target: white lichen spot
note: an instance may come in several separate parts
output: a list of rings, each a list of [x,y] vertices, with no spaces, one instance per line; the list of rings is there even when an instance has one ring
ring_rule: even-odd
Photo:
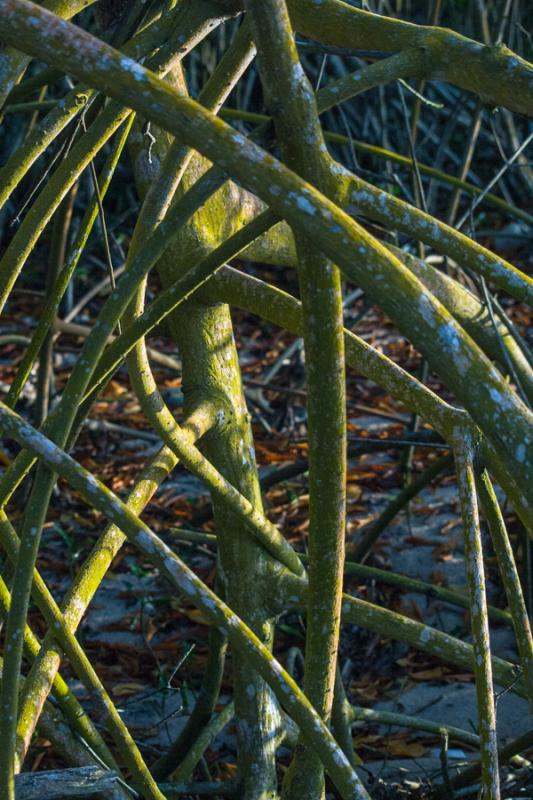
[[[422,294],[419,301],[418,305],[420,313],[424,321],[429,325],[433,325],[435,320],[434,313],[434,309],[432,304],[426,294]]]
[[[299,209],[310,215],[316,215],[316,210],[312,203],[308,199],[302,195],[297,197],[296,202]]]
[[[431,639],[432,633],[430,629],[426,626],[424,626],[420,634],[419,638],[421,642],[427,643]]]
[[[293,66],[292,76],[294,83],[299,83],[305,78],[305,74],[302,67],[300,62],[298,60]]]
[[[120,60],[120,65],[123,70],[130,73],[137,81],[142,81],[146,80],[146,72],[144,68],[139,64],[133,60],[123,56]]]

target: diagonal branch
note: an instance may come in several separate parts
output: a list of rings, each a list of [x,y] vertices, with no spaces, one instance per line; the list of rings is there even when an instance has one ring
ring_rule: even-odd
[[[358,48],[373,49],[392,53],[415,47],[421,47],[425,53],[425,63],[422,71],[424,78],[444,80],[478,95],[483,103],[493,107],[501,106],[533,118],[533,65],[503,45],[486,46],[448,29],[419,25],[361,10],[339,0],[289,0],[291,19],[297,31],[324,44],[354,49]]]
[[[23,447],[27,447],[48,467],[69,481],[91,506],[101,511],[125,533],[129,541],[157,566],[176,588],[202,612],[212,624],[227,632],[230,642],[247,659],[272,688],[281,704],[304,732],[307,742],[317,751],[333,781],[344,800],[368,800],[368,796],[355,772],[334,740],[329,730],[301,690],[261,641],[169,548],[115,495],[63,451],[4,405],[0,402],[0,427],[6,435],[13,438]]]
[[[309,439],[309,567],[304,682],[306,694],[324,720],[329,722],[332,710],[339,639],[344,556],[346,485],[346,414],[344,345],[341,276],[338,268],[321,253],[296,228],[295,239],[298,260],[297,267],[302,302]],[[267,103],[271,110],[283,159],[303,178],[331,196],[335,195],[335,180],[329,170],[329,161],[318,117],[313,90],[301,66],[284,0],[247,0],[246,7],[258,52],[259,69]],[[283,793],[286,798],[314,798],[324,794],[324,771],[317,755],[307,748],[305,741],[299,741],[291,764],[284,780]]]
[[[533,417],[487,360],[441,306],[402,265],[333,203],[242,136],[189,99],[182,97],[142,67],[87,34],[43,11],[26,0],[1,0],[0,34],[8,41],[14,41],[42,58],[62,63],[63,67],[125,102],[201,151],[211,160],[218,162],[246,187],[265,199],[278,213],[304,232],[356,282],[377,299],[380,305],[409,337],[456,393],[494,445],[499,448],[501,460],[524,494],[528,494],[533,478]],[[364,259],[354,263],[354,248]],[[424,227],[432,227],[428,219]]]

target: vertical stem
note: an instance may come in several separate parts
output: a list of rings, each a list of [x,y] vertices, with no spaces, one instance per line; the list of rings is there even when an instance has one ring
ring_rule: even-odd
[[[4,745],[0,751],[0,792],[5,800],[14,800],[14,764],[18,702],[18,687],[22,654],[22,632],[28,609],[34,567],[38,552],[41,533],[55,480],[55,474],[40,463],[24,518],[19,555],[16,566],[13,587],[13,601],[7,623],[6,638],[7,643],[0,701],[0,722],[4,735]],[[141,274],[137,274],[138,264],[135,258],[129,272],[121,283],[121,287],[113,292],[95,329],[73,370],[62,396],[61,411],[50,426],[50,432],[60,445],[64,445],[74,421],[79,403],[84,394],[97,361],[103,350],[109,333],[125,308],[125,302],[131,299],[133,291],[150,266],[141,268]],[[98,142],[77,161],[76,147],[70,152],[75,166],[73,173],[68,169],[74,165],[67,159],[59,170],[61,174],[66,171],[68,176],[60,181],[61,197],[65,195],[81,169],[81,165],[88,162],[111,134],[130,113],[116,104],[107,106],[96,125]],[[141,759],[138,778],[147,797],[162,800],[162,796]],[[39,199],[52,193],[54,184],[51,180]],[[61,200],[56,197],[47,207],[48,216]],[[179,55],[183,56],[187,49],[180,44]],[[110,312],[113,323],[106,319],[105,309]],[[16,277],[11,273],[10,283]],[[10,287],[6,286],[6,298]]]
[[[303,732],[312,747],[316,749],[343,800],[368,800],[368,796],[358,777],[333,738],[328,728],[299,687],[273,656],[268,648],[254,632],[210,589],[197,576],[156,534],[113,493],[53,442],[0,402],[0,430],[23,447],[28,449],[40,460],[67,480],[82,496],[85,502],[103,513],[127,535],[129,540],[148,558],[187,600],[191,601],[213,625],[227,633],[239,659],[247,660],[269,685],[279,701]],[[279,598],[282,581],[278,580],[276,593],[271,592],[270,600],[273,605]],[[279,564],[273,562],[274,574],[278,579],[289,577],[289,572],[281,576]],[[261,588],[255,585],[256,594],[262,599]],[[300,582],[292,587],[298,592]]]
[[[482,793],[484,800],[499,800],[500,794],[495,707],[493,687],[489,632],[482,547],[473,463],[475,454],[474,443],[470,433],[463,429],[457,429],[453,440],[459,496],[464,528],[465,556],[474,652],[474,669],[478,715],[479,733],[481,742],[482,786]]]
[[[46,285],[45,296],[48,297],[54,286],[64,266],[65,254],[78,183],[75,183],[63,201],[54,220],[50,254],[46,279]],[[49,330],[43,343],[43,347],[40,354],[37,385],[37,397],[35,415],[35,421],[36,427],[41,427],[48,413],[50,398],[50,392],[53,375],[53,333]]]
[[[228,307],[224,305],[202,305],[191,301],[170,319],[172,333],[181,350],[183,366],[183,386],[186,408],[192,409],[204,402],[216,403],[219,424],[205,439],[203,447],[210,461],[253,506],[255,511],[263,511],[249,417],[243,395],[237,355]],[[283,734],[277,702],[268,686],[252,667],[235,656],[234,667],[235,702],[238,719],[239,774],[246,800],[275,800],[277,793],[275,753]],[[272,614],[269,608],[272,571],[280,568],[257,542],[251,540],[245,524],[229,511],[224,500],[212,498],[220,542],[221,579],[228,602],[271,649],[273,636]],[[186,264],[195,262],[223,232],[225,218],[238,220],[241,211],[231,189],[226,187],[221,194],[211,198],[206,205],[181,232],[179,246],[159,263],[164,282],[171,283]],[[177,140],[168,146],[162,145],[163,165],[157,181],[150,184],[134,238],[145,234],[163,218],[182,179],[185,183],[197,180],[206,167],[205,162],[196,156],[186,174],[192,153]],[[202,93],[204,102],[216,109],[249,62],[254,52],[246,29],[242,29]],[[134,387],[144,377],[145,384],[138,389],[142,394],[149,379],[149,367],[143,354],[143,344],[139,342],[129,364]],[[171,759],[181,755],[186,743],[181,736],[169,755]],[[177,70],[172,77],[181,90],[186,91],[183,77]],[[142,313],[143,297],[138,293],[135,314]],[[207,689],[209,695],[218,690],[218,678]],[[193,724],[198,727],[202,711],[200,706]],[[215,679],[217,675],[217,654],[213,651]],[[167,758],[158,768],[165,771],[170,764]],[[142,187],[143,175],[138,168],[137,181]],[[196,237],[200,248],[190,247]]]
[[[523,672],[525,685],[530,706],[533,712],[533,639],[527,610],[513,552],[499,504],[487,470],[476,473],[476,480],[481,504],[491,535],[511,615]]]
[[[248,499],[259,512],[263,509],[254,452],[250,418],[245,402],[229,310],[227,305],[205,305],[192,302],[170,321],[172,333],[180,348],[183,366],[183,387],[186,405],[196,403],[202,397],[211,398],[220,404],[221,425],[211,431],[201,442],[202,451],[220,473]],[[213,497],[214,514],[219,546],[219,572],[228,604],[255,632],[267,647],[272,648],[273,633],[272,612],[274,579],[279,566],[258,542],[251,538],[242,520],[236,517],[221,500]],[[278,797],[275,754],[282,737],[282,725],[277,703],[270,689],[251,665],[233,652],[233,671],[235,706],[238,722],[239,774],[242,786],[242,797],[248,800],[273,800]]]
[[[344,554],[346,451],[345,381],[341,283],[339,270],[312,246],[307,238],[296,232],[299,282],[301,290],[308,399],[310,524],[309,531],[309,581],[304,686],[306,694],[324,720],[329,721],[333,702],[339,633]],[[291,168],[330,196],[335,194],[328,157],[319,122],[313,90],[299,62],[285,0],[249,0],[246,4],[258,53],[258,59],[266,100],[273,117],[283,157]],[[324,793],[324,770],[317,756],[300,739],[284,785],[285,796],[291,800],[322,797]],[[306,199],[303,194],[296,201],[305,205]]]
[[[98,763],[98,758],[93,755],[81,738],[76,737],[72,735],[72,726],[67,723],[60,709],[48,701],[43,708],[39,724],[39,734],[49,740],[55,752],[60,754],[66,765],[77,767],[86,765],[93,766]],[[122,800],[131,800],[131,792],[117,784],[116,798]],[[0,657],[0,680],[3,672],[3,661]]]
[[[66,721],[70,726],[71,732],[76,734],[97,756],[108,768],[119,771],[111,753],[94,725],[82,707],[61,677],[55,674],[49,688],[54,690],[55,702],[63,713]],[[24,645],[26,658],[34,663],[40,652],[39,641],[27,624],[24,631]],[[0,577],[0,607],[2,620],[9,612],[11,604],[11,596],[4,580]],[[26,679],[22,688],[26,689]],[[3,522],[1,527],[5,527]],[[16,771],[19,772],[18,765]]]
[[[0,795],[7,800],[15,800],[14,767],[14,757],[16,746],[16,724],[18,709],[19,682],[23,648],[23,631],[25,626],[33,575],[33,567],[37,557],[41,531],[45,520],[49,497],[49,493],[44,494],[47,475],[47,469],[40,463],[33,488],[26,508],[25,521],[21,534],[21,543],[14,575],[12,602],[6,625],[4,666],[3,670],[0,703],[0,721],[2,729],[2,748],[0,748]]]
[[[354,749],[351,728],[352,720],[352,709],[347,697],[343,682],[342,675],[338,664],[337,663],[334,696],[331,720],[332,733],[345,754],[348,760],[354,768],[357,764],[357,760]]]
[[[39,573],[34,573],[33,598],[50,627],[43,640],[41,648],[25,681],[19,701],[19,721],[17,731],[17,758],[22,764],[40,713],[60,664],[64,652],[69,658],[74,669],[82,680],[86,680],[87,687],[93,690],[94,684],[87,669],[78,670],[83,654],[73,637],[92,598],[125,539],[124,535],[114,525],[108,525],[86,560],[81,566],[60,607],[56,607]],[[164,448],[144,470],[128,496],[128,506],[137,513],[142,510],[160,484],[176,464],[176,460],[172,453]],[[0,511],[0,540],[11,561],[15,562],[20,545],[17,535],[4,514]],[[118,750],[136,756],[126,736],[122,735],[124,729],[120,719],[111,714],[106,718],[107,728],[116,739]],[[94,695],[103,697],[103,693],[96,689]],[[128,763],[128,756],[124,756],[124,763]]]

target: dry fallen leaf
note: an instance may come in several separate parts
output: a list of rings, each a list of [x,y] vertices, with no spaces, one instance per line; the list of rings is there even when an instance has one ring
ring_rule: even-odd
[[[144,692],[146,690],[146,686],[147,685],[133,682],[125,682],[121,683],[117,683],[113,688],[113,695],[120,697],[126,696],[133,695]]]
[[[444,678],[446,673],[442,667],[433,667],[435,668],[420,671],[416,672],[409,672],[409,677],[417,681],[423,681],[440,680]]]
[[[358,484],[354,483],[348,483],[346,489],[347,494],[347,498],[352,502],[360,499],[363,492],[361,488]]]
[[[427,752],[427,748],[420,742],[406,739],[400,739],[394,737],[388,740],[388,752],[392,755],[397,757],[414,758],[418,758],[422,756]]]

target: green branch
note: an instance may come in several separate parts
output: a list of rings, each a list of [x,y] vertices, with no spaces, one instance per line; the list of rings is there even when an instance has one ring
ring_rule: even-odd
[[[345,369],[341,277],[338,268],[321,253],[296,228],[294,232],[298,259],[298,274],[302,304],[309,438],[309,565],[304,682],[305,693],[325,722],[330,721],[333,701],[340,625],[345,532],[346,472],[346,420]],[[246,7],[258,53],[259,70],[267,104],[271,110],[283,160],[300,176],[331,196],[335,194],[335,181],[331,175],[312,88],[300,64],[284,0],[247,0]],[[302,740],[297,744],[293,760],[284,779],[283,794],[288,800],[320,797],[324,792],[324,771],[319,759]]]
[[[482,545],[474,473],[475,446],[469,432],[458,428],[453,441],[458,488],[464,532],[465,561],[474,652],[475,656],[474,665],[479,733],[481,741],[482,787],[482,796],[488,800],[500,800],[500,786],[497,745],[496,716],[492,670]]]
[[[393,162],[411,170],[413,169],[413,162],[411,158],[385,148],[370,144],[354,138],[328,130],[324,130],[324,139],[333,143],[353,147],[356,151],[367,154],[379,159]],[[418,162],[418,167],[421,173],[430,177],[442,184],[451,186],[474,197],[484,193],[484,189],[421,162]],[[483,199],[487,204],[495,206],[509,215],[525,222],[529,225],[533,225],[533,215],[524,210],[509,203],[502,198],[489,192],[484,195]],[[234,108],[226,106],[221,110],[220,115],[223,119],[232,120],[239,120],[255,125],[264,125],[270,119],[267,115]],[[326,91],[329,85],[317,93],[317,100],[320,110],[320,102],[321,92]]]
[[[0,109],[2,108],[9,94],[21,78],[31,60],[26,54],[22,53],[14,47],[4,47],[0,60]],[[43,6],[51,12],[66,19],[70,19],[86,7],[91,5],[96,0],[45,0]]]
[[[343,268],[345,274],[365,289],[404,331],[457,394],[490,440],[498,447],[500,460],[526,496],[533,481],[533,418],[504,380],[422,284],[368,234],[316,190],[248,140],[189,99],[181,96],[138,64],[125,58],[94,38],[24,0],[1,0],[0,34],[8,41],[14,41],[45,60],[51,60],[123,101],[200,150],[213,161],[218,162],[245,186],[267,200],[278,213],[320,245],[321,249]],[[347,177],[348,184],[355,187],[351,196],[362,205],[370,192],[354,184],[352,178]],[[382,196],[385,208],[391,203],[384,192],[368,204],[373,207]],[[430,230],[433,222],[430,217],[422,226]],[[362,258],[354,262],[354,248]]]
[[[298,686],[260,640],[160,539],[109,490],[62,450],[0,402],[0,428],[6,436],[12,437],[23,447],[27,448],[49,468],[67,480],[82,496],[89,505],[101,511],[125,533],[129,541],[147,557],[193,605],[200,609],[212,624],[226,631],[232,644],[251,664],[271,687],[283,707],[305,733],[306,740],[319,754],[331,778],[344,800],[369,800],[367,795],[353,769],[333,739],[327,727]]]
[[[478,95],[485,105],[493,107],[501,106],[533,118],[533,65],[503,45],[484,45],[448,29],[419,25],[361,10],[339,0],[322,0],[319,4],[312,0],[288,0],[293,25],[301,33],[324,44],[353,49],[359,48],[372,49],[392,53],[415,47],[423,48],[424,62],[422,78],[444,80]]]
[[[531,627],[513,551],[495,492],[487,472],[478,470],[476,472],[476,484],[478,489],[482,510],[487,521],[494,549],[498,562],[500,574],[510,611],[528,698],[532,711],[533,709],[533,640]]]

